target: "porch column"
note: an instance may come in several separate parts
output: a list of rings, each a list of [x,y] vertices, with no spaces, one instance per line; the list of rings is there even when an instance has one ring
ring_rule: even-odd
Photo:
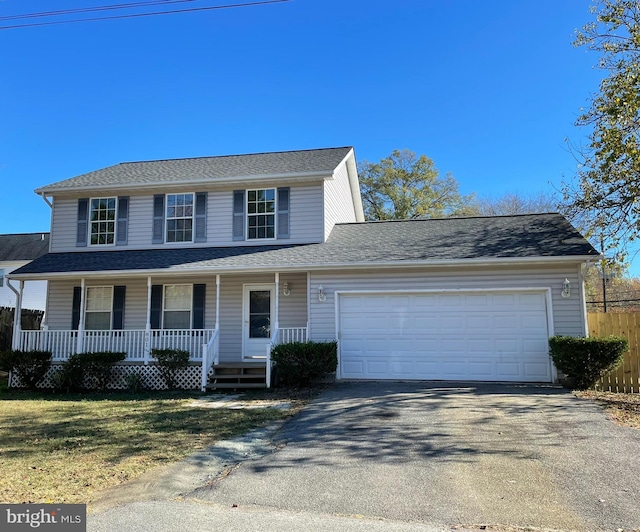
[[[147,280],[147,313],[146,320],[144,341],[143,350],[144,364],[146,365],[149,363],[151,347],[151,304],[152,284],[152,280],[150,275]]]
[[[310,341],[310,326],[311,304],[311,274],[308,270],[307,275],[307,327],[305,341]]]
[[[80,312],[79,318],[79,322],[78,327],[77,336],[76,353],[83,353],[84,334],[85,324],[85,299],[86,285],[85,278],[81,278],[81,283]]]
[[[279,274],[277,271],[275,274],[275,312],[274,327],[271,329],[278,332],[279,328],[279,289],[280,281]],[[278,339],[276,335],[276,343]]]
[[[218,273],[216,276],[216,309],[215,326],[215,330],[219,330],[219,325],[220,303],[220,276]]]
[[[20,341],[21,335],[21,316],[23,293],[24,285],[24,281],[20,280],[19,289],[17,292],[12,286],[8,280],[7,284],[12,291],[16,294],[16,303],[14,315],[13,333],[12,340],[12,349],[17,350],[21,349]]]

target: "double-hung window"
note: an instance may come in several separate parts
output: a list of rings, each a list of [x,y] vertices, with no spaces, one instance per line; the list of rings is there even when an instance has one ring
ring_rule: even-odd
[[[111,329],[113,301],[113,286],[105,286],[103,287],[86,287],[85,317],[85,330],[107,330]]]
[[[90,241],[91,245],[113,245],[115,241],[116,207],[117,202],[115,197],[108,197],[104,198],[92,198],[90,201]]]
[[[247,190],[247,239],[275,239],[275,228],[276,198],[275,189],[261,189],[257,190]]]
[[[194,193],[185,193],[183,194],[168,194],[166,197],[166,242],[193,242]]]
[[[180,284],[178,285],[165,285],[163,296],[163,329],[191,329],[192,295],[192,284]]]

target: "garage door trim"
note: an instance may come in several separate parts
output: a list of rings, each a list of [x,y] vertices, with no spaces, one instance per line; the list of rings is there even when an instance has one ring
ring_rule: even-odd
[[[462,294],[485,293],[539,293],[544,294],[547,320],[547,330],[550,337],[555,335],[554,328],[552,297],[551,287],[501,287],[497,288],[470,288],[448,289],[380,289],[336,290],[334,299],[335,311],[335,332],[338,343],[338,363],[336,371],[336,379],[340,380],[342,378],[341,371],[341,365],[342,359],[341,355],[340,306],[340,298],[344,295],[375,295],[380,294],[384,295],[407,294]],[[551,371],[551,382],[557,381],[557,369],[550,359]]]

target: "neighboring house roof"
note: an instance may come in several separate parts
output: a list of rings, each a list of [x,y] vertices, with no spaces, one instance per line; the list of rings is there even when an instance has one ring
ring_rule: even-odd
[[[483,260],[512,259],[524,261],[532,259],[560,259],[582,261],[590,257],[597,258],[599,254],[562,215],[554,213],[532,215],[456,218],[340,224],[335,226],[326,243],[297,245],[172,248],[146,250],[73,252],[49,254],[15,271],[12,275],[108,272],[163,271],[184,272],[208,270],[306,269],[333,267],[374,267],[459,262],[478,262]]]
[[[42,194],[89,189],[142,187],[160,185],[177,185],[207,183],[218,180],[223,182],[240,179],[314,175],[331,176],[336,168],[354,148],[348,147],[333,148],[207,157],[162,160],[121,163],[61,181],[36,189],[36,193]]]
[[[12,261],[31,260],[35,259],[45,254],[49,251],[49,233],[38,232],[40,233],[8,234],[4,234],[0,235],[0,262]]]

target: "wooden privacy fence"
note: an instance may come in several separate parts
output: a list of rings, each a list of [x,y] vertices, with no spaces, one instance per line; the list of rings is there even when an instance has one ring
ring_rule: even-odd
[[[630,348],[625,352],[623,362],[618,369],[604,376],[596,385],[597,389],[606,391],[632,393],[640,393],[640,313],[588,313],[588,320],[589,336],[602,337],[613,335],[627,338]]]

